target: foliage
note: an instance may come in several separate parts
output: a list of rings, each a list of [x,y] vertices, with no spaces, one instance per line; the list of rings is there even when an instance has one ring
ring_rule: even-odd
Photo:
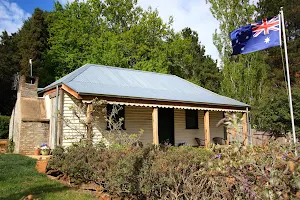
[[[290,72],[292,83],[297,85],[299,89],[299,78],[298,74],[300,70],[299,64],[300,60],[299,55],[300,52],[298,47],[300,43],[300,33],[299,35],[300,27],[300,21],[298,17],[300,2],[297,0],[275,0],[271,2],[266,0],[260,0],[258,3],[257,10],[260,17],[270,17],[278,15],[281,6],[283,7],[287,38],[290,69]],[[282,59],[279,53],[281,47],[277,47],[269,50],[269,57],[268,61],[272,67],[272,73],[275,84],[276,82],[285,82],[282,70]]]
[[[227,138],[230,134],[232,137],[233,141],[241,141],[245,142],[244,139],[244,138],[241,126],[242,124],[243,119],[240,115],[240,113],[233,113],[225,112],[225,114],[224,118],[219,121],[216,126],[218,127],[221,125],[222,125],[226,128],[227,136]]]
[[[101,1],[97,0],[77,1],[62,6],[57,0],[55,4],[55,10],[47,12],[37,8],[30,19],[25,21],[22,27],[17,33],[10,36],[5,32],[2,39],[3,44],[0,50],[0,59],[1,69],[0,76],[5,76],[3,95],[5,94],[0,107],[1,114],[9,115],[15,100],[14,92],[10,91],[12,75],[19,71],[25,75],[29,75],[29,58],[33,59],[33,75],[39,77],[39,86],[43,87],[87,63],[91,63],[163,73],[174,74],[213,91],[219,91],[220,79],[221,75],[214,60],[205,54],[205,48],[201,43],[196,32],[188,28],[176,33],[172,27],[172,17],[165,23],[161,18],[157,10],[150,8],[144,10],[138,5],[136,0],[107,0]]]
[[[150,8],[145,10],[138,6],[136,0],[116,1],[103,1],[89,0],[85,2],[76,1],[63,7],[58,3],[56,3],[56,10],[50,13],[48,19],[50,36],[49,41],[50,48],[49,55],[52,59],[52,62],[57,63],[57,76],[60,77],[70,72],[87,63],[98,63],[113,66],[165,73],[170,73],[191,80],[195,83],[213,90],[217,92],[219,80],[219,73],[215,62],[208,56],[204,56],[205,48],[199,43],[198,35],[188,27],[179,33],[175,33],[172,29],[172,17],[166,24],[159,16],[158,11]]]
[[[231,42],[230,38],[228,34],[232,31],[241,26],[250,23],[255,10],[255,6],[251,4],[249,0],[231,0],[229,4],[227,0],[206,0],[206,2],[210,4],[210,10],[212,14],[220,23],[219,28],[219,32],[216,30],[213,36],[214,45],[216,46],[219,52],[221,58],[223,62],[229,58],[231,54]]]
[[[14,152],[15,144],[13,140],[13,138],[12,138],[10,139],[9,140],[8,146],[7,149],[8,154],[9,153],[13,153]]]
[[[253,21],[255,6],[251,4],[249,0],[246,1],[242,0],[231,0],[231,4],[223,0],[207,0],[210,4],[210,9],[213,15],[220,23],[219,28],[219,32],[216,31],[213,37],[214,43],[218,50],[222,60],[222,72],[223,78],[221,84],[221,92],[226,96],[231,97],[249,104],[254,107],[259,104],[262,97],[265,93],[265,88],[268,84],[268,76],[269,66],[265,63],[266,56],[262,53],[254,53],[246,55],[230,56],[232,51],[231,48],[231,43],[229,33],[239,27],[247,24]]]
[[[16,100],[16,91],[12,91],[13,76],[18,72],[19,68],[19,57],[17,53],[18,48],[17,46],[18,42],[18,38],[17,34],[13,34],[10,36],[5,30],[0,36],[0,92],[0,115],[11,115],[11,112]]]
[[[298,7],[299,1],[285,1],[278,0],[274,1],[260,0],[257,7],[248,0],[230,0],[230,2],[222,0],[206,0],[210,3],[212,15],[220,22],[219,30],[213,36],[215,45],[219,51],[222,61],[222,72],[223,78],[221,84],[221,91],[224,95],[241,101],[251,105],[252,109],[250,113],[251,121],[254,128],[263,131],[268,131],[276,136],[286,133],[291,130],[291,125],[289,113],[289,107],[287,103],[286,86],[284,73],[282,69],[282,60],[279,47],[271,48],[266,50],[245,55],[230,56],[231,52],[231,45],[229,33],[237,28],[256,20],[255,18],[270,17],[277,15],[281,6],[285,6],[287,33],[288,31],[289,52],[292,79],[293,83],[297,84],[297,72],[299,71],[297,67],[299,51],[296,47],[298,43],[299,33],[298,19],[295,17]],[[297,94],[300,87],[295,85],[293,94],[295,105],[298,98]],[[298,110],[294,109],[296,117],[298,115]]]
[[[0,139],[7,139],[9,134],[9,129],[10,117],[8,116],[1,116],[0,114]]]
[[[117,149],[98,148],[94,147],[74,146],[63,149],[60,148],[58,153],[55,153],[48,167],[49,168],[58,170],[69,176],[72,182],[80,183],[87,182],[94,182],[104,187],[104,190],[114,195],[122,198],[155,199],[282,199],[296,199],[300,192],[299,178],[300,174],[300,165],[299,158],[293,153],[296,147],[300,151],[299,143],[295,146],[288,144],[282,144],[275,142],[271,142],[269,146],[252,148],[243,146],[239,143],[227,146],[212,146],[210,150],[190,147],[186,146],[176,147],[164,146],[160,147],[156,146],[149,146],[141,148],[133,147],[125,147]]]
[[[53,200],[57,199],[66,200],[83,200],[94,199],[92,196],[75,191],[54,180],[49,179],[45,174],[38,173],[35,168],[36,160],[29,157],[17,154],[0,154],[0,199],[10,200],[21,199],[29,195],[33,195],[34,199]]]
[[[18,33],[20,40],[18,44],[20,56],[21,57],[20,62],[21,74],[26,76],[30,75],[29,59],[32,59],[33,75],[39,77],[39,86],[44,87],[53,81],[54,81],[54,73],[46,60],[46,55],[48,48],[48,41],[49,36],[48,29],[48,25],[46,21],[47,13],[38,8],[36,8],[33,13],[32,17],[25,21],[21,29]]]
[[[259,115],[260,117],[254,119],[255,128],[268,132],[273,133],[274,137],[281,136],[287,133],[291,128],[291,123],[289,105],[287,91],[279,89],[276,90],[272,89],[274,91],[270,91],[268,96],[266,96],[262,99],[262,103],[256,108],[251,111],[256,115]],[[299,136],[299,122],[300,116],[298,110],[299,110],[300,90],[296,88],[293,88],[293,103],[296,131]]]
[[[220,73],[215,61],[209,56],[205,56],[205,47],[200,44],[199,40],[198,35],[196,31],[194,31],[189,28],[186,28],[181,31],[182,38],[186,41],[187,45],[186,49],[183,51],[183,55],[180,55],[181,60],[183,60],[182,64],[182,68],[183,78],[187,79],[203,87],[212,91],[219,92],[220,88],[221,73]],[[185,61],[182,57],[187,59]]]
[[[270,88],[267,89],[267,95],[263,99],[262,105],[259,106],[255,111],[257,116],[262,116],[255,119],[255,124],[262,130],[269,130],[277,135],[291,131],[290,111],[288,103],[286,79],[285,69],[283,69],[283,63],[284,61],[280,53],[280,47],[276,47],[267,50],[268,53],[267,62],[271,67],[269,71],[269,75],[271,82]],[[291,82],[292,82],[292,93],[294,110],[295,122],[299,121],[299,111],[298,106],[300,85],[299,72],[300,53],[298,47],[300,43],[300,37],[299,32],[300,28],[298,15],[299,11],[300,2],[296,0],[275,0],[271,2],[266,0],[260,0],[257,7],[257,11],[260,18],[265,17],[271,17],[277,15],[280,7],[283,7],[284,13],[286,31],[287,37],[289,61]],[[295,127],[297,128],[299,134],[299,127]]]

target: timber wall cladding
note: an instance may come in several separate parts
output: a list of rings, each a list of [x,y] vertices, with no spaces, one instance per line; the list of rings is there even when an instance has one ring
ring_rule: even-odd
[[[174,109],[174,120],[175,140],[175,144],[181,143],[184,142],[189,145],[197,145],[195,138],[198,137],[196,138],[204,139],[204,122],[203,120],[204,112],[198,110],[198,129],[186,129],[186,123],[185,110],[181,109]]]
[[[138,134],[141,128],[144,131],[140,139],[144,143],[152,143],[152,108],[125,106],[125,128],[127,133],[132,134]],[[78,105],[78,100],[76,99],[66,92],[64,94],[64,104],[63,111],[65,120],[63,122],[63,146],[70,146],[73,142],[77,142],[82,136],[86,132],[86,128],[79,122],[78,118],[74,116],[73,112],[69,107]],[[101,132],[106,130],[106,122],[102,112],[101,114],[100,110],[97,116],[98,118],[98,122],[94,124],[94,130],[93,128],[94,138],[94,142],[97,142],[101,140],[102,136]],[[84,119],[87,117],[83,114],[80,118]]]
[[[73,142],[77,142],[81,139],[83,135],[86,135],[86,128],[79,120],[74,114],[71,108],[71,107],[80,105],[79,104],[79,100],[76,99],[68,93],[64,91],[64,98],[63,103],[64,101],[63,112],[63,116],[64,120],[61,122],[63,123],[62,144],[64,146],[70,146]],[[95,123],[94,126],[93,130],[94,138],[93,137],[94,142],[98,142],[100,141],[102,137],[101,130],[106,128],[106,123],[102,115],[97,116],[99,117],[98,123]],[[81,121],[86,119],[86,115],[81,114],[80,117]]]
[[[128,134],[137,134],[142,128],[143,133],[140,139],[144,144],[153,142],[152,125],[152,107],[145,107],[125,106],[125,129]],[[64,104],[63,111],[65,119],[63,123],[63,145],[68,146],[72,144],[72,142],[77,142],[82,136],[86,132],[86,128],[79,122],[78,118],[75,117],[70,107],[78,104],[78,100],[76,99],[66,92],[64,94]],[[190,145],[195,145],[197,144],[195,140],[196,137],[204,139],[204,111],[198,110],[198,129],[186,129],[185,110],[181,109],[174,109],[174,126],[175,144],[182,142],[184,142]],[[210,125],[211,139],[214,137],[224,137],[224,133],[223,126],[217,127],[216,128],[216,124],[223,118],[223,112],[211,111],[210,114]],[[101,132],[106,130],[106,123],[103,114],[99,113],[98,118],[98,122],[94,124],[94,142],[98,142],[102,137]],[[85,119],[85,114],[80,118]],[[69,125],[65,124],[69,122]]]
[[[153,108],[149,107],[142,107],[126,106],[125,109],[125,124],[126,132],[130,134],[135,134],[139,133],[140,129],[142,129],[143,133],[140,139],[141,142],[145,144],[147,143],[151,143],[153,142],[152,123],[152,112]]]
[[[174,110],[175,132],[175,144],[179,143],[184,142],[189,145],[197,145],[195,138],[197,137],[204,140],[205,139],[204,132],[204,111],[198,110],[198,129],[186,129],[186,127],[185,110],[177,109]],[[212,143],[212,137],[220,137],[224,138],[224,129],[222,125],[220,127],[216,127],[216,125],[223,117],[223,112],[211,111],[209,111],[210,131],[210,139]]]

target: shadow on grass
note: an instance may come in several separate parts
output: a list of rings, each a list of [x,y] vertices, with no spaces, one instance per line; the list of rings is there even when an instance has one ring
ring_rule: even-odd
[[[0,196],[0,199],[11,200],[22,199],[20,198],[25,197],[31,194],[32,195],[36,198],[39,197],[43,196],[43,194],[50,193],[63,192],[61,191],[71,190],[70,188],[58,185],[48,184],[44,184],[44,185],[33,187],[28,186],[28,189],[20,191],[17,193],[13,194],[11,193],[6,196],[5,197],[5,193],[1,198]]]

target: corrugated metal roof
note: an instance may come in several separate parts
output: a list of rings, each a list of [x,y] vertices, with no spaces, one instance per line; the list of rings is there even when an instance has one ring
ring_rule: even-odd
[[[104,95],[124,97],[147,99],[182,102],[199,103],[218,105],[226,105],[242,107],[248,107],[249,105],[243,103],[227,97],[219,95],[215,93],[194,84],[174,75],[164,74],[121,68],[105,66],[91,64],[87,64],[44,88],[41,92],[54,88],[58,84],[64,84],[71,88],[78,93],[82,95]]]

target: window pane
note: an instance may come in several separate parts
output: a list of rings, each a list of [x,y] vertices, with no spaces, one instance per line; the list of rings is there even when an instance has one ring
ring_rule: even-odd
[[[198,129],[198,111],[196,110],[185,110],[186,118],[186,129]]]

